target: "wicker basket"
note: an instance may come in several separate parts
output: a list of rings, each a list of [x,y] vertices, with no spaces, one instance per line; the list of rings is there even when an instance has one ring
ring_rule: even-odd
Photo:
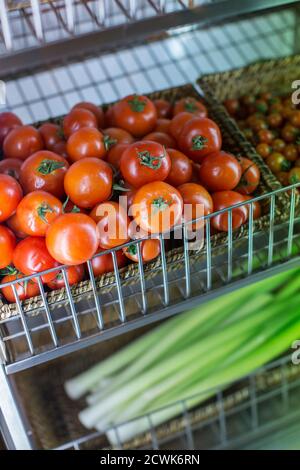
[[[217,122],[221,129],[223,138],[223,147],[234,154],[242,154],[255,161],[261,170],[261,181],[256,194],[265,194],[278,187],[277,181],[269,170],[264,164],[261,158],[254,153],[251,147],[244,149],[244,140],[241,134],[235,135],[230,128],[227,116],[219,105],[214,105],[209,97],[208,102],[209,115]],[[152,93],[148,95],[151,99],[162,98],[174,102],[182,97],[191,96],[199,99],[199,95],[193,86],[189,84],[182,86]],[[176,270],[183,266],[184,256],[183,247],[171,249],[167,254],[167,267],[169,271]],[[71,287],[74,302],[78,302],[93,295],[91,283],[87,280]],[[139,273],[137,264],[132,264],[119,271],[123,286],[139,282]],[[67,305],[68,297],[65,288],[46,293],[49,306],[58,306]],[[43,311],[43,299],[39,296],[23,301],[24,312],[29,315],[36,315]],[[101,289],[101,293],[106,293],[114,289],[115,278],[113,273],[108,273],[96,279],[97,288]],[[16,304],[9,304],[0,296],[0,319],[6,319],[19,313]],[[154,279],[161,265],[161,260],[159,258],[145,266],[145,279]],[[219,233],[211,237],[211,248],[226,246],[227,233]],[[260,232],[268,228],[269,216],[263,216],[254,221],[254,232]],[[190,260],[191,266],[201,258],[205,259],[205,246],[198,251],[190,252]],[[248,223],[232,233],[235,240],[247,237],[248,233]],[[284,204],[277,203],[277,219],[281,219]],[[51,122],[62,123],[63,116],[50,119]],[[34,124],[40,126],[41,122]]]

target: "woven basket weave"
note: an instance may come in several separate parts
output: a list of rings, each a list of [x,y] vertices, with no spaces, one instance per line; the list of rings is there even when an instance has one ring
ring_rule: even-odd
[[[235,154],[242,154],[256,162],[260,169],[261,173],[261,181],[256,194],[265,194],[278,187],[278,183],[270,171],[264,164],[261,158],[254,153],[251,148],[245,149],[242,135],[233,135],[228,122],[228,118],[224,113],[219,105],[212,104],[210,98],[207,103],[210,117],[216,121],[221,128],[223,139],[223,148]],[[164,90],[152,93],[148,95],[151,99],[163,98],[171,102],[174,102],[183,97],[192,96],[199,99],[199,94],[192,85],[188,84],[183,86]],[[183,247],[179,247],[171,250],[167,254],[167,267],[170,271],[178,269],[183,267],[184,257]],[[73,299],[77,302],[85,298],[91,297],[93,293],[91,284],[89,279],[71,287]],[[120,275],[123,287],[124,286],[134,282],[139,283],[139,273],[137,264],[132,264],[127,267],[120,270]],[[35,315],[43,311],[43,302],[41,296],[25,300],[22,304],[25,313],[29,315]],[[65,288],[46,293],[49,305],[54,306],[66,305],[69,302]],[[115,277],[113,273],[108,273],[96,279],[97,289],[101,289],[101,293],[106,293],[114,289]],[[0,319],[6,319],[19,313],[16,304],[9,304],[0,296]],[[145,265],[145,279],[154,278],[158,271],[161,265],[161,261],[159,257],[158,259]],[[226,245],[227,233],[219,233],[211,237],[211,244],[212,248]],[[267,230],[269,220],[268,216],[264,216],[254,221],[254,231],[257,232]],[[248,225],[246,224],[239,229],[233,232],[233,239],[237,240],[248,236]],[[191,265],[200,258],[205,256],[205,247],[197,251],[190,251],[190,258]],[[283,204],[277,204],[277,220],[281,219]],[[46,122],[62,123],[63,116],[49,119]],[[41,122],[34,124],[39,127]],[[111,105],[104,105],[105,108]]]

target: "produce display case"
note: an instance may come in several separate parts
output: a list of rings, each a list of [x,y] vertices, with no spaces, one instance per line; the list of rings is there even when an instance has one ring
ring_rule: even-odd
[[[196,81],[200,75],[233,69],[263,59],[290,55],[297,52],[299,35],[298,26],[299,2],[289,1],[236,2],[232,0],[208,1],[64,1],[0,2],[0,79],[6,83],[7,108],[13,110],[28,124],[64,114],[77,101],[87,100],[100,104],[114,101],[131,92],[147,93],[192,83],[197,92],[202,93]],[[8,306],[2,305],[0,327],[2,364],[0,372],[0,424],[8,448],[37,448],[41,447],[78,448],[86,444],[97,447],[99,435],[84,435],[83,430],[65,440],[55,439],[56,428],[51,428],[51,416],[47,425],[53,437],[47,444],[40,441],[43,432],[34,421],[34,410],[27,407],[22,398],[32,385],[32,379],[40,366],[48,370],[46,374],[51,381],[51,359],[72,360],[73,354],[87,354],[91,351],[85,348],[117,336],[121,338],[130,331],[152,324],[224,293],[299,264],[298,212],[297,184],[283,189],[270,175],[271,184],[249,202],[250,219],[238,235],[231,229],[221,242],[215,244],[208,217],[206,221],[206,241],[195,263],[185,246],[171,260],[161,238],[162,255],[160,261],[150,268],[152,275],[148,280],[141,262],[135,267],[131,283],[127,283],[115,264],[114,276],[110,276],[111,290],[103,293],[107,281],[100,285],[92,276],[89,283],[89,296],[76,301],[73,288],[68,285],[59,301],[61,305],[57,311],[53,310],[40,282],[41,295],[35,314],[30,315],[22,303],[17,301],[13,311]],[[206,446],[223,448],[230,445],[227,434],[226,397],[218,392],[217,420],[213,425],[216,439]],[[246,387],[252,416],[249,421],[254,431],[260,431],[257,419],[256,379],[250,376],[251,388]],[[188,448],[199,448],[199,441],[194,441],[194,432],[185,413],[184,420]],[[264,201],[264,223],[253,220],[253,202]],[[282,377],[277,383],[280,396],[287,397],[293,386]],[[156,449],[162,445],[153,429],[150,438],[139,445]],[[175,434],[167,430],[161,436],[168,447]],[[238,144],[230,129],[227,135],[235,149]],[[229,224],[233,214],[230,208],[227,212]],[[250,157],[257,158],[255,151]],[[244,428],[245,437],[249,432]]]

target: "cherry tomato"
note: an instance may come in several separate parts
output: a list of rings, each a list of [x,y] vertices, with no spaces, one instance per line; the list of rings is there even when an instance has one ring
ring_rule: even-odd
[[[17,208],[17,206],[22,198],[23,195],[21,186],[15,179],[8,175],[0,174],[0,223],[6,220],[13,215]]]
[[[90,214],[90,217],[97,222],[97,229],[99,240],[99,246],[104,249],[112,248],[123,244],[129,241],[128,229],[130,221],[125,208],[116,202],[112,201],[107,201],[107,202],[99,204],[93,208]]]
[[[172,112],[172,104],[166,100],[162,99],[155,99],[157,100],[153,100],[153,103],[156,108],[158,118],[168,118],[171,116]]]
[[[292,125],[288,123],[282,128],[281,133],[282,138],[287,142],[291,143],[295,141],[299,135],[300,130]]]
[[[177,142],[182,131],[185,124],[195,117],[192,113],[184,112],[182,112],[173,117],[169,126],[169,132],[173,137]]]
[[[66,268],[66,273],[69,285],[71,286],[75,284],[77,284],[81,281],[82,281],[85,275],[85,269],[83,264],[78,264],[80,265],[70,266]],[[60,272],[62,271],[58,272],[53,280],[47,283],[47,285],[50,289],[54,290],[63,288],[66,285],[64,279],[62,272]]]
[[[0,225],[0,269],[2,269],[6,267],[12,262],[13,254],[14,249],[16,245],[16,238],[13,232],[8,228],[2,225]]]
[[[68,162],[61,156],[49,151],[41,151],[34,154],[24,162],[21,168],[20,181],[25,193],[28,193],[37,190],[42,190],[50,193],[59,198],[59,199],[64,197],[64,192],[63,183],[65,175],[69,167]]]
[[[112,192],[112,185],[113,173],[111,168],[105,161],[95,158],[86,158],[75,162],[68,170],[65,176],[64,183],[65,191],[73,203],[82,208],[91,208],[97,204],[108,199]]]
[[[286,144],[285,143],[282,139],[278,138],[277,138],[273,140],[272,144],[272,148],[274,152],[282,152],[284,149]]]
[[[290,117],[289,120],[293,127],[300,128],[300,110],[296,110],[292,112]]]
[[[44,237],[27,237],[18,243],[13,254],[13,263],[17,270],[27,275],[36,274],[41,272],[58,266],[57,261],[49,254]],[[49,282],[56,277],[55,271],[41,276],[41,280],[45,283]],[[32,281],[38,282],[35,277]]]
[[[166,147],[174,148],[177,146],[176,142],[174,138],[168,134],[162,132],[158,132],[156,131],[146,135],[142,140],[156,142]]]
[[[141,242],[141,256],[144,263],[152,260],[156,258],[160,255],[160,241],[157,239],[148,239]],[[123,251],[126,257],[135,262],[138,262],[138,250],[137,245],[135,243],[123,248]]]
[[[157,132],[161,132],[169,134],[171,133],[169,131],[170,129],[171,120],[169,119],[165,119],[161,118],[157,120],[157,124],[155,130],[153,131]]]
[[[169,184],[176,187],[183,184],[188,182],[191,180],[192,176],[193,169],[191,160],[187,157],[183,153],[179,151],[174,149],[168,148],[167,152],[171,160],[171,168],[169,173],[165,181]]]
[[[231,206],[245,201],[245,197],[242,195],[234,191],[220,191],[212,194],[213,204],[215,212],[231,207]],[[245,204],[236,208],[232,209],[232,228],[236,229],[246,222],[248,217],[248,210]],[[229,226],[228,219],[228,213],[227,211],[223,213],[212,217],[211,222],[212,226],[217,230],[222,231],[228,231]]]
[[[204,118],[208,115],[206,106],[198,100],[192,97],[186,97],[177,101],[174,106],[173,115],[175,116],[180,113],[182,112],[186,112],[191,113],[195,116],[200,116],[198,117]]]
[[[231,116],[235,116],[238,113],[240,105],[239,106],[239,101],[236,99],[228,99],[223,102],[223,103],[226,108],[228,112]]]
[[[5,174],[10,176],[17,180],[19,180],[20,174],[20,170],[22,163],[22,161],[18,159],[9,158],[1,161],[0,162],[0,174]]]
[[[267,122],[263,119],[255,115],[253,115],[249,117],[247,121],[249,125],[254,132],[259,132],[260,130],[267,129]]]
[[[63,142],[64,142],[63,136],[63,132],[60,126],[56,124],[52,123],[48,122],[50,123],[46,123],[42,124],[39,128],[39,131],[43,139],[46,149],[53,152],[57,145],[62,143]]]
[[[278,152],[273,152],[266,160],[267,164],[274,173],[276,173],[282,171],[287,171],[289,170],[291,166],[291,162],[288,161],[284,156],[284,155]]]
[[[18,279],[19,281],[14,284],[18,295],[19,300],[22,301],[32,297],[39,296],[40,292],[38,284],[30,280],[26,282],[22,281],[23,274],[17,272],[14,274],[9,274],[3,277],[1,283],[6,284],[4,283],[9,283]],[[12,288],[9,284],[8,286],[0,288],[3,295],[9,303],[15,303],[16,299]]]
[[[121,158],[123,154],[123,153],[129,146],[129,144],[117,144],[111,148],[107,154],[106,158],[106,162],[113,166],[115,169],[119,170]]]
[[[82,128],[97,128],[98,124],[97,119],[94,114],[90,111],[86,109],[82,108],[73,108],[65,117],[63,121],[63,130],[65,138],[68,139],[71,135],[77,131]]]
[[[155,127],[157,122],[157,113],[156,108],[152,101],[145,96],[139,95],[129,95],[114,105],[114,119],[116,126],[126,130],[135,137],[141,137],[152,131]]]
[[[262,213],[261,205],[260,205],[259,201],[256,201],[252,203],[253,209],[253,219],[255,220],[261,217]],[[245,200],[250,200],[251,198],[251,196],[248,196],[246,195],[244,196]],[[248,213],[249,211],[249,205],[248,207]]]
[[[4,113],[0,113],[0,150],[6,137],[10,132],[12,130],[23,125],[21,120],[13,113],[9,112],[2,112]]]
[[[274,135],[272,131],[268,129],[262,129],[258,131],[258,138],[260,142],[266,143],[270,144],[273,140],[274,139]]]
[[[285,157],[288,161],[292,162],[296,161],[298,157],[298,153],[297,146],[293,144],[287,144],[282,152]]]
[[[100,256],[96,256],[91,260],[94,276],[97,277],[110,272],[114,272],[113,258],[111,253],[107,253]],[[117,260],[118,267],[121,268],[127,265],[127,259],[122,250],[115,251]],[[99,249],[97,255],[106,250]]]
[[[165,182],[157,181],[145,185],[138,190],[134,198],[133,205],[133,215],[136,222],[142,229],[149,233],[159,233],[168,231],[175,225],[179,224],[182,220],[183,202],[182,198],[178,190]]]
[[[220,130],[217,124],[213,121],[207,118],[194,118],[186,123],[183,128],[179,138],[178,143],[180,150],[193,160],[200,163],[205,156],[211,153],[219,151],[221,148],[222,142],[222,138]]]
[[[267,158],[272,152],[272,147],[268,144],[264,143],[260,143],[256,146],[256,150],[259,155],[263,158]]]
[[[300,168],[298,167],[294,167],[294,168],[290,170],[288,178],[289,182],[289,184],[295,184],[300,182]]]
[[[18,239],[22,239],[27,237],[28,235],[21,230],[21,228],[19,220],[16,213],[6,220],[6,225],[11,229]]]
[[[236,191],[242,194],[248,195],[254,192],[258,185],[260,180],[260,171],[258,167],[255,163],[248,159],[244,157],[239,157],[239,162],[242,169],[242,173],[240,181],[237,186]]]
[[[20,225],[21,231],[32,236],[44,236],[50,225],[62,212],[62,203],[53,195],[44,191],[34,191],[26,195],[19,204],[17,210],[17,215]]]
[[[179,191],[183,199],[184,207],[184,217],[186,221],[189,221],[209,214],[213,212],[213,202],[211,196],[205,188],[199,184],[193,183],[187,183],[178,187],[178,191]],[[205,222],[203,220],[199,220],[196,224],[193,224],[193,229],[195,229],[194,225],[196,225],[196,228],[201,228]]]
[[[283,120],[281,114],[278,112],[273,112],[267,116],[267,121],[270,127],[273,128],[279,128],[281,125]]]
[[[81,128],[70,136],[67,142],[67,152],[71,161],[74,162],[84,158],[104,158],[106,151],[104,136],[99,130],[95,128],[85,127]]]
[[[31,126],[22,126],[14,129],[8,134],[4,141],[3,146],[3,151],[6,158],[16,158],[21,160],[25,160],[31,155],[40,150],[44,149],[44,144],[41,136],[38,130]]]
[[[136,188],[153,181],[163,181],[169,174],[171,167],[171,163],[170,158],[164,147],[159,143],[148,141],[141,141],[132,144],[123,152],[120,164],[120,170],[125,180],[130,184]]]
[[[204,185],[209,191],[222,191],[234,189],[239,183],[242,173],[242,169],[237,159],[232,155],[223,151],[212,153],[203,158],[199,171],[199,179],[202,185]]]
[[[96,252],[98,246],[97,227],[95,222],[88,215],[80,213],[70,213],[59,216],[50,226],[46,234],[46,245],[52,257],[62,264],[69,265],[76,265],[81,264],[91,259]]]
[[[101,107],[89,102],[81,102],[76,104],[73,108],[74,109],[80,108],[83,109],[87,110],[94,114],[97,120],[97,124],[98,128],[102,129],[104,127],[105,123],[105,118],[103,110]]]
[[[277,173],[276,172],[276,177],[280,183],[284,186],[286,186],[290,184],[289,181],[289,172],[285,171],[281,171]]]
[[[133,136],[128,132],[123,129],[115,127],[112,127],[108,128],[103,131],[104,135],[104,142],[106,150],[108,151],[118,144],[130,144],[135,141],[134,140]]]

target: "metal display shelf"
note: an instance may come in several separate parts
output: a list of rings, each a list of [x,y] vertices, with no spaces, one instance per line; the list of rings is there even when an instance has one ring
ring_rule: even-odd
[[[56,54],[49,52],[54,44],[53,36],[46,40],[36,39],[36,30],[29,26],[34,21],[30,7],[9,11],[8,16],[18,19],[23,15],[19,41],[10,52],[6,51],[3,22],[4,1],[0,0],[2,47],[0,59],[0,78],[5,79],[7,91],[7,106],[0,108],[13,110],[27,123],[66,113],[77,101],[112,102],[131,92],[148,92],[192,82],[201,74],[236,68],[261,59],[289,55],[297,50],[299,36],[297,26],[298,8],[290,8],[292,2],[267,1],[257,2],[237,2],[233,1],[205,2],[194,10],[185,11],[186,2],[171,2],[181,7],[154,16],[130,22],[125,26],[114,26],[117,40],[122,42],[122,47],[103,54],[101,46],[95,39],[91,49],[85,49],[85,34],[91,38],[95,34],[108,34],[103,46],[107,50],[107,42],[111,40],[110,29],[98,26],[86,31],[80,24],[82,17],[74,19],[74,29],[79,32],[57,37]],[[269,200],[269,229],[262,233],[254,233],[236,244],[230,232],[222,254],[210,248],[208,232],[204,262],[192,267],[189,263],[188,250],[181,271],[169,273],[166,268],[163,250],[161,267],[155,273],[155,281],[144,284],[142,275],[138,275],[133,286],[125,290],[116,270],[116,283],[111,294],[104,296],[94,290],[91,299],[84,305],[75,304],[68,289],[69,305],[54,311],[45,299],[44,308],[35,316],[27,316],[22,309],[22,304],[18,302],[19,314],[0,322],[0,354],[3,364],[0,368],[0,426],[3,431],[7,445],[11,448],[29,448],[34,447],[26,421],[26,409],[20,409],[11,374],[69,353],[178,313],[189,307],[231,290],[299,264],[299,221],[295,214],[295,197],[296,187],[285,190],[290,198],[286,222],[274,223],[276,193],[265,195]],[[170,31],[161,39],[125,48],[125,34],[134,44],[135,38],[131,34],[135,26],[139,29],[138,23],[151,22],[153,32],[161,31],[163,23],[168,28],[190,23],[180,34]],[[64,2],[40,3],[40,11],[61,4],[64,9]],[[76,60],[70,50],[63,47],[69,42],[77,53],[80,48],[80,58]],[[281,5],[289,7],[262,13],[267,8]],[[205,17],[193,17],[198,8],[207,13]],[[258,16],[244,17],[240,15],[257,11],[261,12]],[[234,21],[213,25],[214,21],[234,18]],[[159,4],[153,0],[146,6]],[[79,2],[85,9],[88,2]],[[42,21],[51,29],[51,22]],[[145,32],[148,37],[150,31],[145,26]],[[205,29],[196,27],[205,23]],[[252,216],[249,221],[251,234]],[[173,17],[175,24],[168,23]],[[39,2],[31,1],[33,7]],[[24,68],[31,71],[24,74]]]

